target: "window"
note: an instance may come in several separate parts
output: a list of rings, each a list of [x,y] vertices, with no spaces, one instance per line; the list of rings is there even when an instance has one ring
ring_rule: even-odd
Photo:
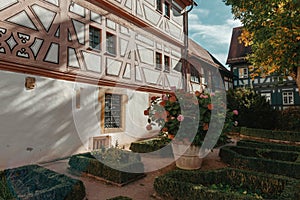
[[[105,94],[105,105],[104,124],[104,128],[122,128],[122,95],[114,94]]]
[[[267,102],[269,102],[271,105],[271,93],[261,93],[261,96],[265,97]]]
[[[164,56],[164,71],[169,72],[170,70],[170,57],[168,56]]]
[[[116,36],[112,34],[107,32],[106,35],[106,49],[108,53],[115,55],[116,53]]]
[[[199,73],[195,67],[193,66],[191,66],[191,82],[198,83],[200,83],[200,78]]]
[[[156,9],[161,12],[162,12],[162,0],[156,0]]]
[[[248,78],[248,68],[240,68],[239,71],[239,78]]]
[[[165,16],[170,17],[170,4],[167,2],[165,2],[164,7],[164,14]]]
[[[89,44],[90,48],[98,50],[100,50],[101,34],[101,33],[100,29],[98,29],[94,27],[90,26],[89,29]]]
[[[158,52],[156,52],[156,69],[161,70],[162,68],[162,54]]]
[[[283,101],[283,105],[290,105],[294,104],[294,95],[292,91],[288,91],[290,92],[284,92],[282,93]]]

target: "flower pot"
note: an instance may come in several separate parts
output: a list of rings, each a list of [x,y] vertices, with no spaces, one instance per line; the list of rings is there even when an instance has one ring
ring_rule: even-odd
[[[176,160],[176,166],[181,169],[190,170],[200,169],[201,167],[203,158],[201,158],[199,157],[200,147],[198,146],[192,145],[190,146],[178,144],[172,144],[173,152],[174,156]]]

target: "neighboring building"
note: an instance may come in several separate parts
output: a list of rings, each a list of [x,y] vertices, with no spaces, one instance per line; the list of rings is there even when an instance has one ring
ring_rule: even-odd
[[[222,90],[223,89],[227,90],[233,87],[232,81],[233,77],[232,72],[227,69],[213,56],[209,52],[203,48],[193,40],[189,39],[188,42],[188,52],[189,58],[188,60],[190,64],[190,90],[201,90],[207,88],[213,91],[218,88]]]
[[[234,75],[233,80],[234,88],[239,87],[252,87],[268,100],[274,109],[282,110],[283,109],[292,106],[300,106],[300,101],[299,92],[295,81],[290,77],[284,78],[276,75],[263,77],[256,77],[255,79],[251,79],[249,72],[249,67],[252,65],[246,61],[247,54],[251,53],[251,47],[245,47],[238,39],[242,31],[242,27],[238,27],[233,29],[232,37],[228,56],[227,63],[230,67]]]

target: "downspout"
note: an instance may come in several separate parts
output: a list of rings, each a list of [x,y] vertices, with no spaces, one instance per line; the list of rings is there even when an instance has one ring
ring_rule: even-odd
[[[190,74],[190,68],[189,64],[187,60],[188,60],[188,13],[193,9],[194,5],[198,5],[193,1],[191,6],[188,10],[184,10],[183,14],[182,12],[184,24],[183,32],[184,36],[184,47],[183,54],[182,71],[183,84],[183,88],[185,91],[189,91],[188,83],[190,78],[191,77],[187,75]]]

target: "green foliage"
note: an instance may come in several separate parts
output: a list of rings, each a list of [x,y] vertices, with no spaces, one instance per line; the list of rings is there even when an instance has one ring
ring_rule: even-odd
[[[300,154],[300,146],[296,146],[283,144],[279,144],[268,142],[264,142],[249,140],[241,140],[237,142],[237,146],[243,146],[255,148],[260,148],[276,150],[286,151],[299,152]]]
[[[264,150],[254,149],[249,147],[231,146],[225,146],[220,149],[219,155],[224,162],[228,163],[232,167],[243,169],[255,170],[256,171],[287,176],[300,179],[300,163],[297,162],[297,156],[299,156],[299,153],[291,152],[290,153],[281,151],[269,150]],[[288,160],[290,161],[283,161]]]
[[[85,196],[85,189],[82,181],[73,179],[64,175],[60,174],[39,166],[35,165],[30,165],[17,168],[5,170],[4,172],[0,172],[0,199],[38,199],[61,200],[82,200]]]
[[[282,130],[292,131],[296,131],[300,132],[300,108],[298,107],[292,107],[283,110],[279,112],[278,118],[278,122],[276,126],[277,129]]]
[[[170,141],[171,140],[165,137],[157,137],[159,138],[155,138],[144,140],[133,142],[131,143],[130,148],[131,151],[139,153],[148,153],[158,151],[157,153],[162,156],[168,156],[173,155],[171,145],[167,146],[169,143]],[[167,149],[163,149],[164,147],[169,148]],[[161,150],[162,149],[164,150]]]
[[[209,171],[201,171],[197,170],[193,171],[188,171],[178,170],[172,171],[162,176],[156,178],[154,182],[154,187],[157,193],[165,197],[171,197],[172,199],[185,200],[211,199],[236,200],[240,200],[245,199],[249,200],[256,199],[261,199],[261,197],[268,199],[297,199],[300,195],[297,189],[299,186],[299,181],[280,176],[266,174],[236,169],[228,168],[224,169]]]
[[[144,166],[139,155],[131,153],[130,152],[115,148],[110,148],[94,152],[74,155],[69,159],[69,164],[71,168],[76,171],[83,172],[96,176],[101,177],[107,180],[120,184],[124,184],[141,177],[145,175],[142,173],[130,173],[126,171],[133,171],[140,172],[144,170]]]
[[[293,142],[300,142],[300,132],[281,131],[269,130],[259,129],[255,129],[251,128],[241,127],[240,132],[240,134],[248,136],[263,138],[265,138],[279,140]]]
[[[221,127],[224,123],[225,118],[225,123],[224,130],[228,131],[232,127],[233,123],[234,115],[232,111],[228,111],[227,116],[225,111],[226,107],[224,100],[226,98],[220,93],[209,93],[196,91],[194,94],[186,92],[182,90],[176,90],[176,91],[164,94],[160,97],[159,96],[151,98],[151,105],[143,113],[148,116],[148,122],[147,129],[151,130],[153,126],[158,125],[161,129],[162,135],[175,136],[175,141],[180,144],[191,144],[199,146],[203,143],[204,138],[205,138],[209,128]],[[213,141],[217,141],[219,138],[209,138]],[[212,111],[214,111],[214,115],[212,115]],[[209,122],[213,121],[213,123]]]
[[[238,125],[242,127],[243,126],[251,128],[272,129],[274,126],[274,121],[276,121],[276,115],[277,117],[276,111],[271,108],[270,104],[266,101],[265,97],[264,97],[257,93],[251,88],[237,88],[233,90],[232,89],[228,91],[227,95],[228,109],[236,109],[239,111],[239,115],[237,117]]]
[[[252,63],[255,69],[254,71],[256,74],[267,75],[277,72],[278,74],[289,75],[294,75],[294,79],[298,68],[298,72],[297,76],[299,76],[300,50],[300,0],[263,0],[265,1],[258,0],[223,0],[226,4],[232,6],[232,13],[234,14],[235,18],[240,20],[245,28],[240,39],[244,42],[245,46],[251,45],[252,52],[248,59],[250,63]]]
[[[176,91],[165,94],[160,97],[159,96],[151,98],[151,105],[143,112],[150,117],[148,119],[149,124],[148,127],[156,124],[161,127],[161,132],[164,134],[169,134],[175,136],[182,141],[187,140],[194,139],[191,142],[196,145],[200,145],[202,140],[207,132],[209,123],[211,118],[211,114],[212,106],[210,96],[209,94],[205,93],[196,92],[196,94],[188,93],[181,90],[176,90]],[[191,136],[195,133],[191,133],[191,127],[195,127],[197,132],[195,139]],[[179,128],[185,135],[178,134]],[[180,122],[184,121],[184,127]]]
[[[116,197],[108,199],[106,200],[131,200],[133,199],[125,196],[119,196],[117,197]]]

